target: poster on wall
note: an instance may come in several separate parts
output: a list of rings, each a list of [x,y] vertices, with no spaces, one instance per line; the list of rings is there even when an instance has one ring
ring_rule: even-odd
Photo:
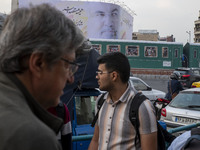
[[[171,67],[171,61],[163,61],[163,67]]]
[[[135,56],[133,57],[139,56],[139,46],[138,45],[136,46],[132,45],[128,45],[127,47],[126,45],[126,55],[129,56]]]
[[[120,52],[120,45],[107,45],[107,52]]]
[[[48,3],[54,6],[61,11],[77,25],[82,31],[87,38],[109,39],[127,39],[131,40],[132,38],[133,26],[133,17],[124,9],[118,5],[110,3],[100,2],[77,1],[75,1],[53,0],[19,0],[19,7],[28,7],[31,2],[34,6],[35,5],[43,3]]]
[[[157,57],[157,50],[158,52],[157,46],[145,46],[144,51],[144,56],[147,57]]]

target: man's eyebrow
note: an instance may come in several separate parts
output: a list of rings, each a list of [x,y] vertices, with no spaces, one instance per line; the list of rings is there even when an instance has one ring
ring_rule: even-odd
[[[106,13],[103,11],[97,11],[94,13]]]
[[[116,8],[112,10],[112,12],[117,11],[118,13],[118,9]]]

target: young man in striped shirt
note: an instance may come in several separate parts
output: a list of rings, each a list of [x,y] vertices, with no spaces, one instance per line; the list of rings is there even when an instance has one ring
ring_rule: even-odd
[[[131,85],[129,82],[130,70],[130,65],[128,60],[126,56],[119,52],[115,52],[111,53],[107,53],[99,57],[97,61],[99,65],[96,77],[98,79],[99,89],[107,92],[104,96],[105,101],[100,110],[97,122],[95,126],[95,132],[89,147],[89,150],[108,150],[106,149],[113,150],[111,149],[125,150],[129,149],[130,150],[140,149],[145,150],[157,150],[157,126],[156,121],[155,112],[151,103],[149,100],[145,100],[139,107],[139,119],[140,125],[139,129],[140,135],[140,140],[138,139],[135,140],[136,136],[136,130],[129,120],[129,111],[131,102],[136,93],[135,89]],[[101,96],[98,97],[97,104],[99,99]]]

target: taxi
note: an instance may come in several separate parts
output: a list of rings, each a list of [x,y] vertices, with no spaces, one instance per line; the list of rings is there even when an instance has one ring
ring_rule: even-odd
[[[191,88],[199,88],[200,86],[200,81],[196,82],[193,82],[191,86]]]

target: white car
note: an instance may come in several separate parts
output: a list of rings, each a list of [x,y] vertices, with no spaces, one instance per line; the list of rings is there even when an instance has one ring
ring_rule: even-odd
[[[161,120],[162,120],[166,123],[168,127],[173,127],[171,128],[183,126],[200,122],[200,88],[190,88],[192,89],[187,89],[180,92],[179,93],[166,107],[162,109],[161,114]]]
[[[158,98],[164,98],[166,94],[165,92],[159,90],[153,89],[146,83],[141,79],[136,77],[130,77],[131,85],[132,83],[134,87],[137,91],[141,91],[145,96],[149,98],[149,100],[153,101],[157,99]]]

